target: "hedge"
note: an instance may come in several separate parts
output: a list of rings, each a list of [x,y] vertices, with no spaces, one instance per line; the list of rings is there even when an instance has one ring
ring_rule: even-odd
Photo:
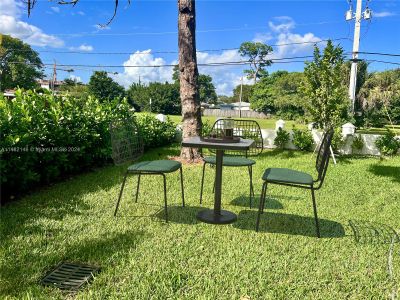
[[[39,94],[34,91],[27,91],[17,90],[15,99],[10,100],[0,97],[0,164],[1,196],[3,201],[27,191],[39,185],[47,184],[76,173],[111,162],[111,149],[109,131],[109,122],[116,118],[124,118],[133,117],[134,111],[126,101],[113,101],[100,103],[97,99],[90,97],[86,99],[78,99],[67,95],[55,96],[49,93]],[[153,121],[147,118],[140,118],[138,123],[142,126],[146,148],[165,145],[172,142],[174,138],[170,133],[173,126],[171,122],[164,124],[157,120]]]

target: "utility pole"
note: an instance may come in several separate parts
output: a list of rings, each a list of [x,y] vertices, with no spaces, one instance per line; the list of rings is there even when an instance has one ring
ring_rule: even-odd
[[[53,70],[52,79],[51,86],[49,83],[49,88],[51,89],[53,94],[55,93],[55,86],[57,78],[57,67],[55,59],[54,61]]]
[[[360,41],[360,37],[361,23],[362,19],[369,20],[371,17],[371,11],[368,7],[369,0],[367,2],[366,9],[362,13],[362,0],[357,0],[356,10],[355,17],[353,15],[351,6],[348,12],[347,10],[346,17],[346,21],[351,21],[349,20],[355,19],[355,24],[353,44],[353,49],[351,69],[350,77],[349,92],[349,96],[351,100],[351,110],[354,114],[356,96],[357,76],[357,68],[358,56]]]

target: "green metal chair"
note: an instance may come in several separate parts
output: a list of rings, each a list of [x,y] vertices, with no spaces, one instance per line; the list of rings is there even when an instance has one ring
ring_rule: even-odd
[[[121,165],[136,160],[142,156],[144,147],[139,128],[134,119],[114,120],[110,125],[110,129],[112,149],[112,157],[116,165]],[[183,177],[182,166],[180,162],[169,160],[157,160],[153,161],[144,161],[133,164],[128,167],[125,173],[114,214],[116,216],[125,185],[128,174],[138,175],[137,185],[136,189],[135,202],[137,202],[139,193],[140,181],[142,175],[160,175],[163,177],[164,189],[164,196],[165,216],[166,222],[168,222],[167,199],[166,177],[165,174],[174,172],[180,169],[180,174],[182,201],[182,206],[185,206],[184,196]]]
[[[290,169],[282,168],[270,168],[266,169],[262,177],[264,182],[262,188],[259,207],[256,224],[256,231],[259,230],[260,217],[264,210],[267,187],[268,183],[288,186],[307,189],[310,189],[312,198],[317,237],[320,237],[319,223],[317,214],[317,210],[314,191],[320,189],[323,184],[329,163],[330,153],[330,148],[333,134],[333,130],[328,130],[324,135],[321,142],[316,160],[316,168],[318,175],[318,177],[315,181],[312,176],[306,173]]]
[[[233,121],[233,136],[249,139],[253,139],[255,142],[249,151],[225,151],[223,159],[223,166],[230,167],[246,167],[248,168],[250,183],[250,209],[252,205],[252,198],[254,198],[254,189],[252,181],[252,176],[253,172],[252,167],[255,163],[255,161],[247,157],[252,156],[258,156],[263,150],[263,142],[262,133],[259,124],[253,120],[229,119],[218,119],[213,125],[211,132],[215,137],[223,137],[224,121],[229,120]],[[206,163],[212,166],[216,165],[216,156],[208,156],[204,157],[204,161],[202,173],[200,200],[200,205],[202,202]],[[215,182],[214,186],[213,193],[215,188]]]

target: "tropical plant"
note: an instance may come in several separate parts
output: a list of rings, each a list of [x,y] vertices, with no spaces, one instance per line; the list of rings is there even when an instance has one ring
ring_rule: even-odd
[[[293,126],[293,144],[299,149],[303,151],[310,151],[314,145],[314,141],[312,135],[310,131],[305,129],[297,129]]]
[[[281,149],[284,149],[285,146],[288,142],[290,138],[290,136],[289,132],[288,132],[280,127],[276,133],[277,134],[274,140],[274,145]]]
[[[95,71],[90,78],[88,86],[88,90],[90,94],[101,101],[108,101],[116,99],[122,99],[125,95],[125,91],[123,87],[117,83],[111,78],[108,76],[107,72],[103,71]]]
[[[315,45],[314,52],[314,60],[311,62],[307,62],[304,72],[304,80],[301,87],[302,94],[306,101],[306,106],[308,113],[312,116],[313,120],[319,126],[323,128],[336,127],[349,119],[348,118],[349,99],[346,88],[343,84],[344,79],[343,66],[344,61],[343,50],[340,46],[334,46],[331,40],[327,44],[322,54],[319,48]]]
[[[389,129],[387,129],[386,133],[378,138],[375,142],[375,144],[380,151],[382,155],[396,155],[400,147],[400,140],[397,139],[395,133]]]
[[[351,145],[353,153],[354,152],[361,152],[364,146],[364,142],[360,134],[355,134],[353,137],[352,145]]]

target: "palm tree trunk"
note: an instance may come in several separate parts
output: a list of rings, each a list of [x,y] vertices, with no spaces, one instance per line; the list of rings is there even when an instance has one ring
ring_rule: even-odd
[[[182,105],[183,131],[182,138],[184,139],[193,136],[200,135],[202,123],[201,116],[200,104],[197,85],[198,75],[196,52],[195,30],[196,26],[195,17],[195,0],[178,0],[178,36],[179,58],[180,84],[180,94]],[[193,160],[200,157],[201,155],[198,149],[186,148],[181,148],[181,158],[188,160]]]

